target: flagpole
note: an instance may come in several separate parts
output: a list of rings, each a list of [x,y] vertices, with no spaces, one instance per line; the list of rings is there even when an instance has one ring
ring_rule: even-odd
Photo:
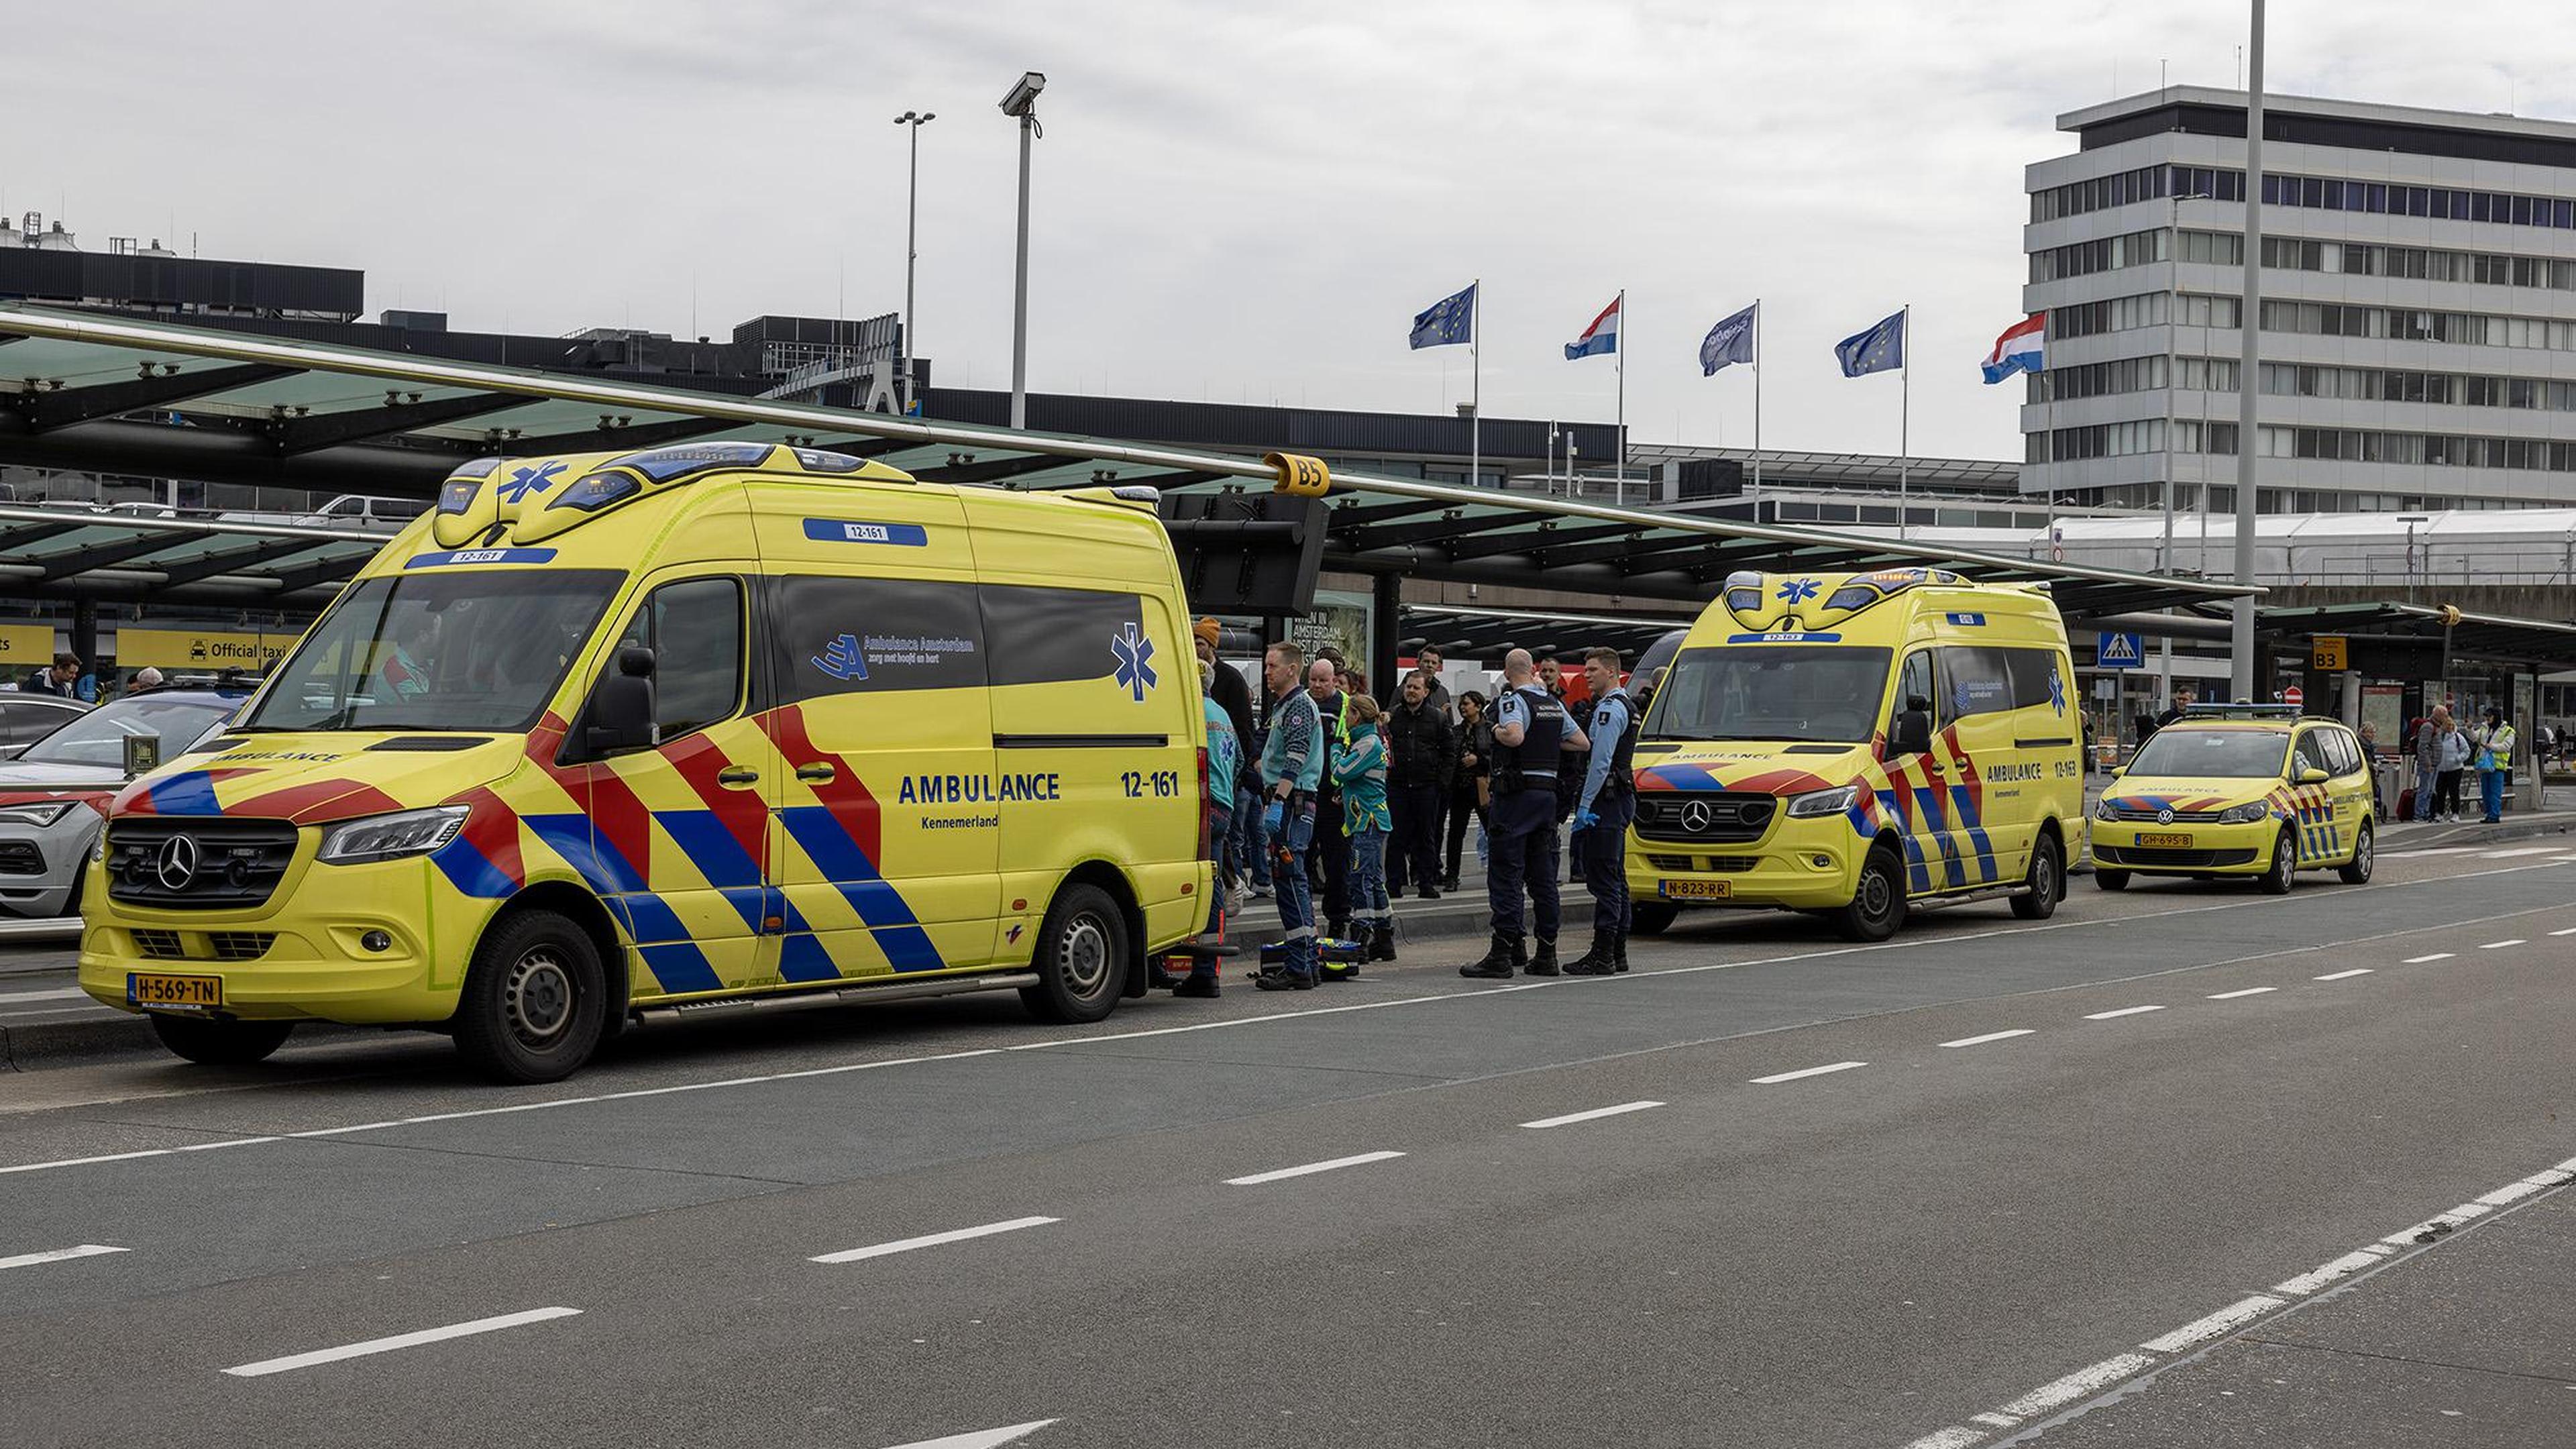
[[[1475,298],[1471,305],[1470,328],[1471,363],[1471,470],[1468,487],[1479,486],[1481,479],[1480,429],[1481,425],[1480,366],[1481,314],[1481,277],[1470,285]]]
[[[1623,287],[1615,304],[1618,320],[1614,344],[1614,362],[1617,382],[1616,423],[1618,434],[1618,456],[1615,472],[1614,501],[1624,508],[1624,491],[1627,436],[1624,423],[1624,358],[1626,350],[1624,343],[1627,326],[1624,305],[1625,292]]]
[[[1755,355],[1752,362],[1754,376],[1753,479],[1752,500],[1754,504],[1752,522],[1760,522],[1758,503],[1761,483],[1761,385],[1762,347],[1761,343],[1762,299],[1757,297],[1754,316],[1754,329]]]
[[[1910,302],[1901,309],[1899,345],[1900,353],[1900,540],[1909,537],[1908,501],[1910,487]]]

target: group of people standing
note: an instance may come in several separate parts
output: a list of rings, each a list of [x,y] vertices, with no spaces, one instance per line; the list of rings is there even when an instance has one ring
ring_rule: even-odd
[[[2504,718],[2501,707],[2489,706],[2481,723],[2462,729],[2447,704],[2438,704],[2418,724],[2413,742],[2417,781],[2412,794],[2412,818],[2419,821],[2456,821],[2461,817],[2463,776],[2472,770],[2478,773],[2483,823],[2501,823],[2505,787],[2511,776],[2513,754],[2519,742],[2515,727]]]

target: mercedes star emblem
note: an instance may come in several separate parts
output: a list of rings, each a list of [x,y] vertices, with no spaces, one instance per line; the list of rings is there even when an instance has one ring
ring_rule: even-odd
[[[199,846],[191,836],[175,835],[165,840],[158,853],[155,872],[164,887],[174,892],[185,890],[192,881],[199,865]]]
[[[1680,813],[1680,821],[1686,829],[1693,831],[1704,831],[1710,826],[1712,817],[1710,806],[1706,802],[1693,800],[1685,804]]]

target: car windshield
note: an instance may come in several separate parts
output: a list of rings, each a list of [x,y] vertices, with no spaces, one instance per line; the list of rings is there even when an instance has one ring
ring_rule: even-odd
[[[611,570],[501,570],[475,568],[367,579],[345,593],[285,661],[241,728],[252,731],[385,730],[521,731],[535,722],[600,618],[623,576]]]
[[[1866,743],[1877,727],[1890,656],[1886,649],[1781,645],[1707,646],[1680,652],[1657,692],[1642,737],[1653,740],[1775,740],[1844,743]]]
[[[179,696],[138,695],[111,702],[76,716],[17,755],[18,762],[107,768],[122,772],[125,763],[124,740],[136,736],[156,736],[160,742],[159,757],[165,761],[201,743],[227,717],[238,701],[207,695]]]
[[[2288,738],[2286,733],[2264,730],[2168,729],[2157,732],[2137,753],[2127,773],[2132,776],[2279,778],[2283,775]]]

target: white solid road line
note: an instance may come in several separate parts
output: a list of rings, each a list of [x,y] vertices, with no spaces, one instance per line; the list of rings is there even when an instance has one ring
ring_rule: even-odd
[[[2001,1406],[2000,1412],[2019,1418],[2026,1418],[2062,1406],[2104,1386],[2129,1376],[2153,1362],[2142,1354],[2124,1354],[2077,1371]]]
[[[1847,1061],[1839,1063],[1786,1072],[1750,1080],[1750,1084],[1763,1085],[1776,1084],[1868,1066],[1866,1061]]]
[[[0,1270],[4,1270],[100,1255],[128,1252],[126,1248],[104,1245],[86,1244],[70,1248],[45,1251],[0,1258]]]
[[[2480,859],[2499,860],[2541,855],[2564,854],[2564,848],[2559,846],[2541,846],[2480,852]]]
[[[2373,968],[2352,968],[2346,970],[2317,976],[2311,979],[2320,982],[2330,982],[2373,973]]]
[[[1058,1421],[1049,1419],[961,1434],[896,1446],[891,1449],[997,1449]]]
[[[2333,1260],[2307,1273],[2296,1276],[2274,1286],[2271,1291],[2276,1294],[2301,1295],[2311,1293],[2350,1274],[2375,1265],[2382,1261],[2390,1250],[2375,1244]]]
[[[2155,1353],[2174,1353],[2198,1343],[2220,1336],[2283,1304],[2285,1299],[2258,1293],[2226,1308],[2142,1344],[2142,1348]]]
[[[1660,1101],[1642,1100],[1521,1123],[1523,1128],[1544,1129],[1573,1124],[1660,1107],[1667,1104]]]
[[[948,1231],[814,1256],[809,1261],[825,1264],[842,1264],[1056,1223],[1060,1219],[1043,1216],[1032,1216],[1007,1221]]]
[[[549,1320],[579,1315],[582,1310],[556,1306],[491,1317],[442,1327],[251,1363],[222,1370],[225,1375],[247,1378],[264,1376],[322,1364],[377,1354]]]
[[[1908,1444],[1904,1449],[1965,1449],[1983,1439],[1985,1434],[1984,1430],[1953,1427],[1927,1435]]]
[[[2400,964],[2425,964],[2454,958],[2455,953],[2447,952],[2438,952],[2407,959]]]
[[[1400,1158],[1407,1154],[1399,1151],[1378,1151],[1320,1162],[1273,1170],[1225,1180],[1225,1186],[1252,1186],[1307,1175]]]
[[[64,1000],[87,997],[87,993],[77,988],[69,988],[0,994],[0,1004],[56,1000]]]
[[[2034,1034],[2035,1029],[2008,1029],[1941,1043],[1942,1048],[1963,1048]]]
[[[2276,987],[2263,986],[2236,990],[2209,995],[2206,999],[2213,1000],[2229,1000],[2277,991]]]
[[[2507,948],[2526,944],[2526,940],[2522,938],[2511,938],[2483,944],[2479,949],[2488,950]]]
[[[2084,1019],[2096,1021],[2164,1010],[2163,1005],[2143,1005],[2085,1015]]]

